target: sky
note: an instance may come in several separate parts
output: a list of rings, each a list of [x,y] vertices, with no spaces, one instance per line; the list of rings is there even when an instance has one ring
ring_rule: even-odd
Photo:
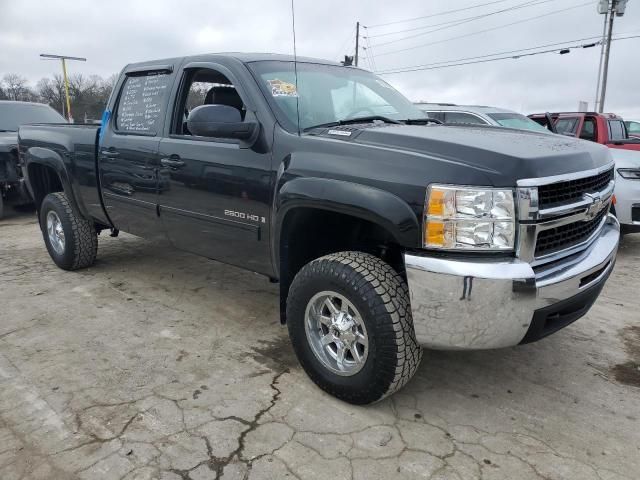
[[[60,62],[40,60],[39,53],[61,54],[88,58],[86,62],[69,63],[69,73],[96,74],[107,77],[131,62],[202,53],[232,51],[293,53],[291,0],[224,1],[210,0],[108,0],[0,0],[0,77],[9,72],[24,75],[34,84],[38,79],[60,72]],[[604,16],[597,13],[595,0],[351,0],[294,0],[297,48],[298,55],[338,60],[354,52],[356,21],[361,22],[360,66],[378,72],[553,44],[553,48],[590,43],[598,39],[579,40],[602,35]],[[528,113],[550,111],[576,111],[579,101],[587,101],[591,110],[595,99],[600,51],[598,47],[576,49],[565,55],[554,53],[499,61],[384,75],[385,79],[413,101],[492,105]],[[640,42],[640,37],[613,42],[605,111],[614,112],[630,119],[640,119]],[[640,0],[629,0],[625,16],[615,18],[614,36],[640,36]]]

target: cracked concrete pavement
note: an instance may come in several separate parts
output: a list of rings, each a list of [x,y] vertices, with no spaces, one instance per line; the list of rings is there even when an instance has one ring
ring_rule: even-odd
[[[15,214],[0,222],[0,479],[160,479],[164,480],[325,478],[342,479],[550,479],[611,480],[640,478],[640,234],[624,238],[615,270],[602,295],[587,317],[548,339],[523,347],[481,352],[427,352],[414,381],[396,395],[370,407],[349,406],[323,393],[310,382],[298,365],[278,316],[278,289],[265,278],[125,235],[116,239],[101,235],[96,266],[79,272],[61,272],[48,257],[33,214]]]

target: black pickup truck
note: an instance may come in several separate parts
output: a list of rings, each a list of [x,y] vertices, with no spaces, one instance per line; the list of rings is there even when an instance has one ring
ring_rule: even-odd
[[[36,204],[45,244],[55,264],[68,271],[93,265],[100,231],[125,231],[145,238],[169,241],[177,248],[258,272],[280,283],[281,321],[286,322],[295,352],[305,371],[321,388],[348,402],[364,404],[378,400],[406,385],[420,363],[422,347],[441,349],[481,349],[505,347],[538,340],[583,316],[595,301],[614,265],[620,226],[608,212],[614,184],[613,163],[606,147],[572,138],[486,126],[443,126],[429,119],[386,82],[361,69],[313,59],[264,54],[211,54],[128,65],[122,72],[107,105],[102,126],[55,125],[26,126],[19,130],[19,149],[27,182]]]

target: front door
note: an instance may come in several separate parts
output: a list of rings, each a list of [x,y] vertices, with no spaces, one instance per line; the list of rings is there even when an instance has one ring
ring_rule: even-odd
[[[220,103],[236,107],[245,115],[244,105],[238,92],[227,77],[213,69],[186,69],[180,90],[177,95],[170,135],[162,139],[159,146],[159,178],[160,186],[158,200],[161,221],[168,237],[175,246],[184,250],[263,273],[271,272],[269,244],[269,217],[271,197],[271,177],[270,154],[241,146],[238,141],[191,136],[185,121],[190,110],[204,103]]]

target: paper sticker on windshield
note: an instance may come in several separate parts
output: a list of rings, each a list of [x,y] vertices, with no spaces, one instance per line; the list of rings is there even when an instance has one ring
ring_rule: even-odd
[[[298,97],[296,86],[294,84],[290,83],[277,79],[272,80],[268,80],[271,90],[272,96],[276,97],[280,96],[291,97]]]

